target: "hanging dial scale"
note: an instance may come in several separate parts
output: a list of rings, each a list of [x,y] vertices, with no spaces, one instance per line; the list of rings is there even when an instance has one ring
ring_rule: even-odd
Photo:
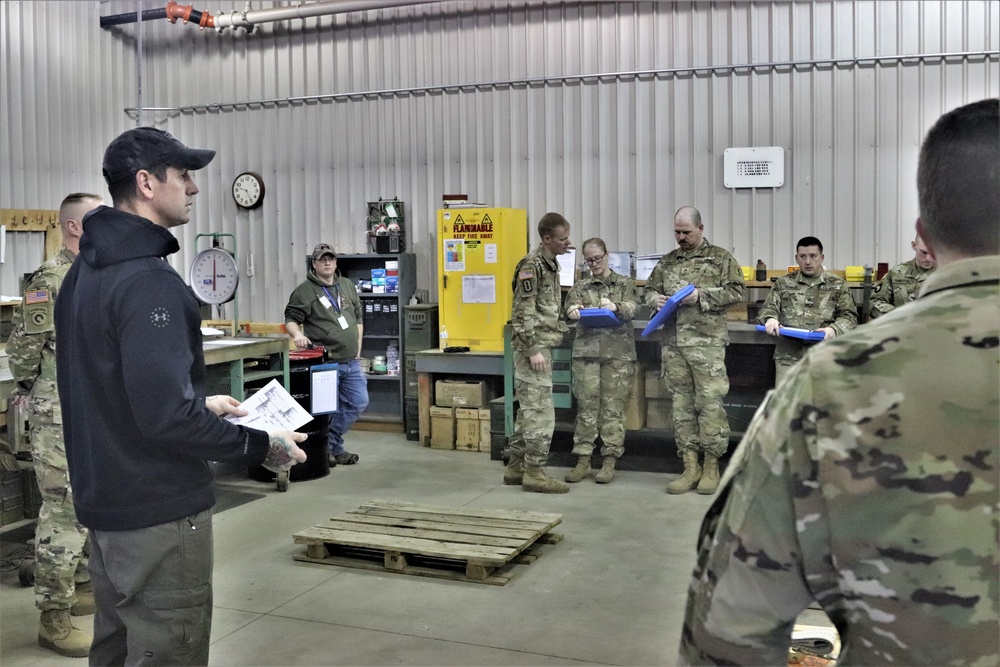
[[[196,297],[204,303],[214,305],[226,303],[234,299],[239,280],[239,273],[236,261],[232,254],[220,246],[214,246],[198,253],[191,264],[189,272],[189,283]]]

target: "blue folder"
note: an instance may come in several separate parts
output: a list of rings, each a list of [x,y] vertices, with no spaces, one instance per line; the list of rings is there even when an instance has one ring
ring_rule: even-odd
[[[811,331],[799,328],[779,326],[779,334],[783,336],[800,339],[806,341],[822,341],[824,338],[824,333],[816,331]],[[765,325],[757,324],[755,328],[759,331],[766,331]]]
[[[679,290],[667,300],[663,307],[657,312],[643,331],[641,336],[644,338],[660,327],[664,325],[669,317],[675,314],[682,300],[694,292],[695,288],[693,285],[689,284]]]
[[[581,326],[589,328],[607,328],[620,326],[621,322],[614,312],[606,308],[584,308],[579,311],[580,317],[579,322]]]

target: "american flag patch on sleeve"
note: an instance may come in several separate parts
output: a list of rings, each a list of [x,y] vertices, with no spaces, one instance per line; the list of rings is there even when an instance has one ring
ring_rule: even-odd
[[[49,295],[47,290],[38,290],[25,293],[25,305],[44,303],[49,302]]]

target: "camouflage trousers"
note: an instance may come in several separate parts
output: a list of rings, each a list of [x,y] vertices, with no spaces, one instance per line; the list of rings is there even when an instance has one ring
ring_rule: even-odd
[[[661,372],[672,398],[674,436],[679,456],[683,456],[683,451],[694,450],[720,456],[728,450],[729,424],[722,400],[729,391],[729,382],[725,364],[725,347],[717,346],[683,347],[664,345],[661,351]]]
[[[573,454],[580,456],[591,456],[597,437],[602,439],[601,455],[620,458],[624,451],[625,425],[625,409],[631,392],[636,369],[635,362],[626,360],[574,359],[572,364],[573,392],[577,402],[577,411],[574,436]]]
[[[811,346],[800,342],[796,340],[783,337],[779,337],[776,343],[774,355],[773,357],[775,366],[775,385],[776,387],[789,372],[801,359]]]
[[[31,439],[35,473],[42,500],[35,535],[35,603],[40,610],[69,609],[75,601],[75,584],[90,581],[84,549],[87,538],[87,529],[77,521],[62,441],[63,436],[61,424],[33,423],[31,427]]]
[[[542,371],[534,371],[531,367],[529,358],[522,352],[515,351],[514,368],[515,393],[519,406],[516,417],[514,433],[510,441],[511,457],[514,461],[523,460],[527,466],[544,466],[547,461],[555,424],[555,415],[552,394],[551,354],[549,350],[541,350],[546,360],[546,369]]]

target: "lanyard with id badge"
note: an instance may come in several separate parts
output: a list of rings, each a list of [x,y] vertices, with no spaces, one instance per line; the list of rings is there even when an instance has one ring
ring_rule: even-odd
[[[344,330],[348,329],[348,323],[341,310],[339,302],[340,298],[339,285],[335,285],[334,287],[337,292],[337,297],[335,300],[329,291],[326,286],[321,286],[326,296],[320,296],[319,300],[322,305],[328,309],[331,307],[336,310],[338,317],[337,321],[343,331]]]

